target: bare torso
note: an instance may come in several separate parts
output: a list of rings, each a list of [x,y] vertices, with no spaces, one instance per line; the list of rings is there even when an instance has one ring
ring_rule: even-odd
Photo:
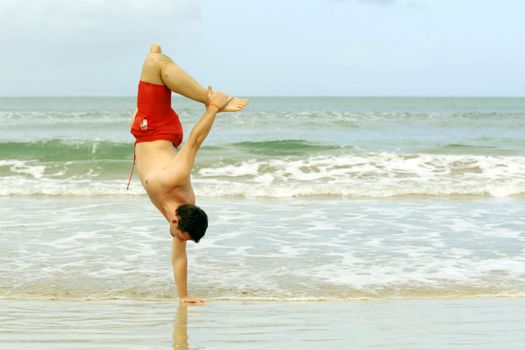
[[[157,141],[138,143],[135,150],[136,156],[136,168],[141,182],[152,202],[167,219],[166,206],[172,207],[176,207],[181,204],[186,203],[195,204],[195,197],[190,178],[184,179],[177,175],[177,158],[176,156],[177,152],[173,144],[169,141],[160,140]]]

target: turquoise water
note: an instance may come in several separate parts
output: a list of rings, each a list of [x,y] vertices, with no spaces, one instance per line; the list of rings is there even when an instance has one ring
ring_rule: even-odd
[[[525,98],[297,98],[253,98],[250,107],[242,113],[220,115],[201,152],[193,175],[197,192],[204,196],[287,197],[307,196],[362,197],[477,195],[497,197],[518,196],[525,194]],[[0,130],[0,195],[127,195],[144,193],[137,183],[127,193],[122,185],[131,166],[133,137],[129,134],[129,123],[134,105],[134,98],[1,98],[0,103],[0,116],[3,126]],[[200,105],[177,98],[173,103],[181,118],[187,134],[203,112]]]
[[[189,248],[191,293],[217,299],[256,300],[339,300],[457,296],[523,296],[525,292],[525,223],[523,219],[525,184],[525,98],[288,98],[252,98],[250,106],[240,114],[221,114],[199,155],[192,177],[198,202],[210,215],[210,230],[200,244]],[[133,140],[128,128],[135,99],[123,98],[0,98],[0,242],[0,298],[113,299],[175,299],[176,294],[171,275],[169,235],[163,217],[153,208],[136,178],[129,191],[125,189],[133,157]],[[188,134],[202,112],[202,106],[177,98],[172,101]]]

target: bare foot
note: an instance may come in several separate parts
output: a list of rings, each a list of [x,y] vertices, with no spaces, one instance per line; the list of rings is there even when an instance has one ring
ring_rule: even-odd
[[[150,48],[150,54],[152,54],[161,53],[161,49],[160,45],[156,44],[152,44],[152,46]]]
[[[237,98],[235,97],[225,105],[220,111],[223,112],[238,112],[244,109],[248,103],[248,99]]]

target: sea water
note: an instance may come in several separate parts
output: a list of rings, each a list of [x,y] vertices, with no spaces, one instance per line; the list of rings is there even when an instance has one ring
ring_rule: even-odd
[[[525,296],[525,98],[357,98],[335,97],[253,97],[245,112],[220,114],[197,159],[192,179],[198,203],[208,212],[211,227],[199,245],[188,243],[190,294],[203,297],[239,300],[337,300],[473,296]],[[125,190],[133,158],[133,140],[129,130],[135,98],[0,98],[0,298],[176,300],[170,261],[171,240],[165,220],[150,203],[135,174],[130,190]],[[172,104],[180,117],[187,136],[204,111],[201,105],[176,97]]]

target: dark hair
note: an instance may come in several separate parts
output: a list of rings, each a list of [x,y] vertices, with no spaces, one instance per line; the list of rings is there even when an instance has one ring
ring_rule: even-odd
[[[183,204],[178,206],[175,212],[179,219],[178,227],[181,231],[186,232],[190,235],[192,240],[198,243],[200,239],[204,236],[208,226],[208,221],[207,214],[200,208],[192,204]]]

